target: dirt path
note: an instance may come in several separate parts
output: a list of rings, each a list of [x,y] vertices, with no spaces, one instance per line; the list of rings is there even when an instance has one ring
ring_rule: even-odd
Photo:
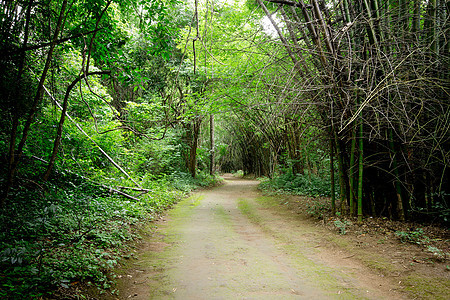
[[[348,254],[328,246],[324,238],[325,230],[317,227],[286,210],[280,210],[260,196],[256,190],[257,181],[241,180],[227,177],[224,186],[200,192],[178,204],[164,219],[158,222],[156,231],[145,244],[138,257],[123,274],[120,289],[121,299],[333,299],[404,299],[398,289],[398,284],[376,274],[361,265]]]

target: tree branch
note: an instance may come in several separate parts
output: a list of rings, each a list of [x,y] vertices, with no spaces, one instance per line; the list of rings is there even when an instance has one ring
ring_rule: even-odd
[[[52,42],[48,42],[36,45],[32,45],[20,48],[13,51],[12,49],[5,49],[2,51],[0,51],[0,56],[6,56],[4,57],[10,56],[14,54],[19,54],[28,51],[35,50],[47,47],[52,45]],[[84,33],[80,33],[69,37],[59,39],[54,42],[56,46],[57,45],[61,44],[67,41],[87,35],[94,33],[103,29],[104,28],[98,28]]]
[[[281,4],[296,7],[308,7],[308,6],[302,3],[286,0],[264,0],[271,3]]]

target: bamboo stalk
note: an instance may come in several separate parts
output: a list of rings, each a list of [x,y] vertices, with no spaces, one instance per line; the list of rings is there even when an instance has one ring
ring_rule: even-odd
[[[349,196],[350,216],[354,216],[355,212],[356,202],[354,201],[355,197],[354,192],[354,177],[355,179],[354,172],[355,159],[356,143],[356,133],[357,127],[356,125],[352,133],[351,150],[350,158],[349,177],[349,183],[350,191]]]
[[[102,187],[110,191],[121,195],[129,199],[136,200],[134,201],[139,201],[141,200],[136,197],[132,196],[126,193],[109,186],[102,184],[94,182],[90,179],[84,176],[69,170],[65,170],[65,171],[80,177],[84,179]],[[151,191],[151,190],[143,188],[126,187],[120,186],[116,188],[123,189],[130,189],[135,191],[139,191],[141,192],[139,196],[140,196],[147,193]],[[49,162],[39,157],[35,156],[31,156],[31,158],[32,158],[46,164],[49,164]]]
[[[340,192],[340,202],[341,210],[343,210],[347,202],[345,183],[345,176],[344,161],[343,154],[337,135],[335,131],[333,129],[334,133],[334,136],[336,153],[338,161],[339,178]]]
[[[403,198],[402,187],[399,178],[399,174],[397,158],[397,151],[396,151],[393,139],[393,132],[392,128],[388,128],[389,134],[389,145],[393,167],[393,170],[395,178],[394,183],[396,191],[397,199],[397,210],[398,218],[402,221],[406,220],[405,219],[405,212],[403,202]]]
[[[330,137],[330,141],[329,145],[330,149],[330,169],[331,189],[331,200],[332,214],[335,215],[336,213],[335,193],[335,189],[334,180],[335,182],[334,173],[334,154],[333,139],[334,138]]]
[[[363,198],[362,200],[363,194],[363,141],[363,127],[362,114],[361,112],[360,121],[358,138],[359,136],[359,150],[358,173],[358,222],[362,222],[363,214]]]

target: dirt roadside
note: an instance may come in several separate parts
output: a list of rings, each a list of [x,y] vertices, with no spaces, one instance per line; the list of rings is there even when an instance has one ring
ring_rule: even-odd
[[[372,249],[359,240],[355,247],[354,235],[342,236],[310,220],[287,205],[280,205],[280,200],[273,197],[262,197],[257,191],[256,186],[258,182],[227,177],[224,186],[199,192],[181,202],[164,217],[159,220],[144,239],[135,256],[120,272],[119,290],[121,299],[332,299],[447,299],[449,295],[449,272],[442,272],[443,276],[427,278],[439,280],[439,286],[432,286],[431,293],[417,292],[423,290],[425,286],[414,286],[412,278],[423,276],[421,272],[398,273],[396,268],[404,268],[404,265],[392,261],[391,255],[381,255],[383,246],[392,246],[386,242]],[[400,249],[396,256],[408,257],[407,249]],[[405,285],[405,275],[411,281]]]

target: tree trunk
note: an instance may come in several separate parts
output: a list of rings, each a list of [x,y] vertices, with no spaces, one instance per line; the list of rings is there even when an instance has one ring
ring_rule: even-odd
[[[344,161],[344,157],[341,146],[340,144],[336,133],[334,133],[334,136],[336,153],[338,161],[339,180],[340,190],[340,206],[342,211],[344,211],[346,207],[347,203],[346,190],[346,185]]]
[[[74,119],[72,118],[66,113],[67,118],[76,126],[79,131],[89,139],[106,158],[121,172],[129,178],[137,187],[142,189],[142,187],[121,167],[99,146],[95,140],[82,129],[80,125],[76,123]],[[56,106],[57,106],[62,112],[63,108],[49,92],[44,85],[44,89],[50,97]]]
[[[196,153],[197,155],[198,141],[200,132],[200,128],[202,120],[198,116],[198,120],[193,121],[192,132],[192,139],[191,141],[189,155],[188,168],[191,175],[194,179],[196,176],[197,162],[197,158]]]
[[[364,168],[363,161],[363,146],[364,142],[363,137],[363,125],[362,116],[360,116],[359,132],[358,136],[359,142],[359,149],[358,174],[358,222],[362,222],[363,214],[363,198],[362,200],[363,194],[363,166]]]
[[[82,75],[75,79],[67,88],[63,102],[61,115],[59,124],[54,142],[53,150],[49,161],[47,169],[43,177],[43,181],[47,181],[49,177],[55,161],[56,161],[56,157],[58,152],[59,146],[61,142],[63,126],[65,119],[68,105],[68,101],[71,91],[80,80],[88,76],[93,75],[109,74],[111,71],[99,71],[97,72],[92,72],[85,75]]]
[[[428,4],[428,16],[429,20],[427,28],[425,26],[424,30],[429,32],[428,33],[428,39],[430,44],[430,48],[433,53],[437,54],[439,53],[439,49],[437,33],[437,1],[435,0],[430,0]]]
[[[334,138],[330,137],[330,141],[329,145],[330,151],[330,170],[331,190],[331,200],[332,214],[335,215],[336,213],[335,194],[335,187],[334,180],[335,182],[334,173],[334,154],[333,139]]]
[[[389,146],[392,157],[391,156],[392,161],[394,176],[395,177],[394,182],[397,198],[397,213],[399,220],[404,221],[405,219],[405,212],[403,202],[403,198],[402,187],[400,182],[398,166],[397,159],[397,151],[396,151],[394,142],[393,137],[393,132],[392,128],[388,128],[389,134]]]
[[[214,137],[215,139],[214,132],[214,116],[212,113],[210,116],[210,171],[210,175],[214,175],[214,170],[215,170],[214,166],[215,162],[215,148]]]
[[[350,161],[349,172],[349,186],[350,190],[349,193],[349,197],[350,215],[353,216],[355,215],[356,202],[354,201],[355,199],[354,183],[355,175],[354,171],[355,171],[355,163],[356,141],[356,135],[357,127],[356,125],[352,133]]]

